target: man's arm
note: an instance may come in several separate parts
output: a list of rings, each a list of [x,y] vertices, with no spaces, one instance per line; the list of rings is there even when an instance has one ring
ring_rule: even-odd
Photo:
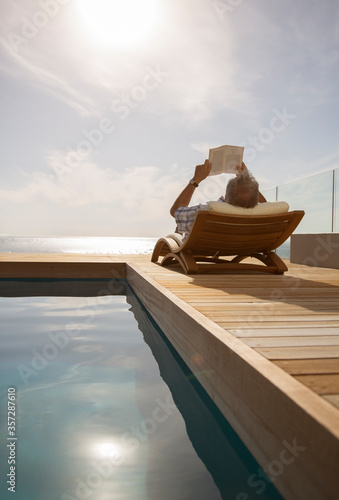
[[[170,210],[170,214],[174,217],[175,212],[178,208],[183,207],[187,207],[189,204],[195,190],[195,186],[189,183],[180,194],[172,206]],[[193,180],[198,184],[204,180],[209,174],[211,169],[211,164],[208,159],[204,161],[206,162],[202,165],[197,165],[195,169]]]

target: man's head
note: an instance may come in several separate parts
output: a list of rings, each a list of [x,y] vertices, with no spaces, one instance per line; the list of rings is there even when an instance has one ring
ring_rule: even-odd
[[[246,168],[242,173],[233,179],[229,181],[226,190],[225,201],[229,204],[246,208],[252,208],[258,204],[259,194],[259,187],[258,183]]]

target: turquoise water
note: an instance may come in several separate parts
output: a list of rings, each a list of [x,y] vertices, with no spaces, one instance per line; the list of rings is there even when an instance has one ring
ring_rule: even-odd
[[[184,363],[174,350],[125,281],[119,280],[0,280],[1,352],[0,402],[2,410],[0,452],[0,499],[15,498],[19,500],[170,500],[217,500],[282,499],[271,483]],[[15,402],[15,414],[10,422],[15,436],[9,436],[6,419]],[[10,468],[9,460],[13,461],[12,479],[16,495],[8,490],[7,478]]]

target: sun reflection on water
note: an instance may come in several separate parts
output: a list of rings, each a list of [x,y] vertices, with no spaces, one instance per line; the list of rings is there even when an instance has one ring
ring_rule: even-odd
[[[124,454],[123,446],[115,441],[106,441],[98,443],[97,441],[93,446],[92,449],[93,454],[98,458],[104,458],[117,460],[121,460]]]

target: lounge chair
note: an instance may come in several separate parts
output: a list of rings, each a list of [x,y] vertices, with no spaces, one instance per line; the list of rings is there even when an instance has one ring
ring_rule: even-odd
[[[287,202],[269,202],[260,204],[251,209],[240,208],[221,202],[209,202],[206,210],[198,211],[192,228],[185,240],[177,233],[159,239],[156,244],[152,256],[152,262],[157,262],[162,257],[160,264],[165,266],[179,262],[186,274],[202,272],[239,271],[257,271],[278,274],[283,274],[288,269],[285,263],[274,251],[289,238],[300,222],[304,215],[304,210],[290,211]],[[249,256],[257,259],[262,263],[242,263]],[[230,259],[222,259],[226,256],[234,256]]]

